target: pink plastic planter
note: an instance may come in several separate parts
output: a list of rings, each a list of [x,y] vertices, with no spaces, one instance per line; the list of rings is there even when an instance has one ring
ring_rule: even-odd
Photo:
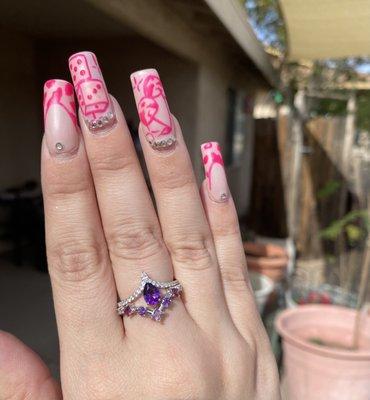
[[[355,351],[325,347],[308,341],[313,338],[319,339],[325,342],[337,343],[346,346],[350,346],[352,339],[352,332],[355,314],[353,310],[337,306],[327,305],[306,305],[283,311],[277,318],[275,323],[277,330],[283,338],[284,364],[284,373],[286,377],[288,393],[288,400],[370,400],[370,317],[367,313],[362,316],[360,343],[359,350]]]

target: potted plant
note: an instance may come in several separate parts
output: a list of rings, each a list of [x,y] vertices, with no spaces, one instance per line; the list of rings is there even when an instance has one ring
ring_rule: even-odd
[[[275,322],[276,329],[283,339],[284,367],[289,396],[289,400],[335,400],[370,400],[370,315],[364,306],[369,279],[370,265],[370,234],[368,233],[366,246],[363,259],[357,304],[355,310],[331,304],[324,304],[304,305],[283,311],[277,318]]]
[[[285,275],[289,259],[287,251],[281,246],[271,243],[267,243],[246,241],[244,244],[244,248],[246,255],[247,264],[249,269],[266,276],[271,279],[276,283],[282,280]]]

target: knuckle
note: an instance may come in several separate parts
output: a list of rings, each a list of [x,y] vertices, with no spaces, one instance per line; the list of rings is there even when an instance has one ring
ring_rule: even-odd
[[[216,398],[221,389],[219,369],[217,372],[215,367],[211,368],[204,365],[204,358],[201,358],[198,363],[188,359],[182,362],[176,362],[176,368],[169,369],[167,368],[161,375],[167,377],[158,384],[153,386],[155,389],[154,398],[160,398],[158,399],[169,398],[174,400],[187,399],[193,399]],[[208,377],[208,379],[199,379],[204,377]],[[181,358],[184,358],[183,353]]]
[[[102,173],[120,171],[125,170],[129,171],[136,167],[136,161],[133,157],[128,155],[126,157],[122,152],[112,151],[108,151],[102,155],[100,152],[98,156],[91,156],[91,165],[95,172]]]
[[[59,199],[63,200],[69,195],[76,195],[85,193],[91,191],[91,183],[89,179],[74,179],[71,175],[69,180],[54,180],[56,181],[49,180],[48,184],[46,188],[46,193],[48,196],[57,200]]]
[[[149,226],[145,227],[135,227],[122,224],[121,225],[112,230],[111,233],[107,234],[107,241],[110,254],[114,257],[129,260],[140,260],[148,258],[164,250],[163,242],[159,230]]]
[[[55,273],[61,276],[63,280],[68,281],[80,282],[88,280],[97,275],[106,259],[106,255],[101,245],[97,241],[77,240],[69,240],[62,241],[48,252],[48,257],[50,261],[49,266],[51,273]]]
[[[245,292],[247,289],[247,284],[246,277],[243,270],[243,266],[225,266],[221,264],[220,269],[222,278],[226,285],[232,288],[232,290],[240,292]]]
[[[177,263],[186,265],[187,269],[191,269],[200,270],[211,268],[213,264],[210,248],[211,244],[209,238],[200,236],[201,237],[191,238],[184,237],[167,243],[167,247],[175,263]]]
[[[178,170],[174,171],[171,169],[166,169],[170,172],[162,173],[156,177],[156,181],[160,186],[162,190],[184,189],[190,187],[194,186],[194,179],[193,175],[187,172],[181,173],[183,174],[178,174]],[[186,171],[186,168],[181,170]]]

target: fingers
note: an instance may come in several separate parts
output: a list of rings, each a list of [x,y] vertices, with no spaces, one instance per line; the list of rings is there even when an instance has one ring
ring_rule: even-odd
[[[62,395],[59,384],[53,379],[47,367],[39,357],[38,355],[16,338],[8,333],[0,331],[0,399],[18,399],[41,400],[62,400]]]
[[[103,228],[112,265],[119,298],[124,299],[130,296],[140,285],[141,272],[145,272],[155,280],[168,281],[173,280],[173,271],[171,261],[164,243],[159,223],[125,119],[117,101],[108,95],[106,90],[100,95],[98,87],[105,88],[104,80],[94,55],[88,51],[71,56],[70,68],[80,106],[80,122],[94,183]],[[137,334],[138,326],[142,327],[143,321],[137,318],[127,318],[125,322],[126,333],[133,332]],[[95,120],[91,120],[86,101],[92,95],[88,107],[95,107],[105,101],[109,107],[104,111],[99,109],[95,116]],[[93,81],[89,81],[84,73],[82,82],[74,75],[85,70],[85,61],[92,71],[97,66]],[[175,316],[183,319],[185,310],[180,303]],[[115,117],[108,118],[107,112]]]
[[[176,277],[183,284],[187,309],[194,319],[206,325],[206,329],[212,329],[212,323],[217,321],[210,318],[211,313],[222,316],[226,311],[213,243],[211,235],[201,202],[189,155],[178,124],[170,113],[162,85],[157,72],[152,69],[137,72],[131,75],[131,80],[140,119],[140,138],[155,197],[164,240],[170,254]]]
[[[202,198],[215,245],[219,265],[227,304],[234,323],[240,332],[245,336],[256,324],[260,325],[258,313],[247,274],[246,262],[239,229],[239,225],[236,210],[228,188],[220,147],[216,141],[202,144],[201,148],[206,178],[201,188]]]
[[[161,231],[158,221],[125,119],[118,103],[105,92],[103,97],[92,98],[91,101],[96,100],[99,105],[103,100],[109,104],[107,111],[115,116],[107,121],[115,121],[99,128],[92,129],[93,120],[91,120],[85,102],[92,88],[99,86],[105,88],[104,80],[99,68],[91,87],[82,86],[78,79],[74,79],[75,89],[79,99],[80,106],[81,126],[94,182],[103,227],[114,271],[118,292],[121,298],[128,297],[139,284],[141,272],[146,271],[153,279],[162,280],[171,280],[173,276],[172,266],[166,249],[163,243]],[[70,66],[73,78],[75,65],[83,65],[87,62],[91,71],[97,63],[96,56],[88,52],[83,52],[70,57]],[[97,121],[105,119],[105,111],[95,115]],[[93,108],[94,103],[88,105]]]
[[[87,350],[87,346],[102,347],[107,346],[106,336],[110,337],[109,345],[122,336],[122,325],[115,312],[116,292],[102,229],[89,167],[82,139],[77,127],[72,86],[67,82],[59,80],[46,82],[44,97],[45,137],[42,148],[42,179],[45,213],[46,235],[48,261],[53,290],[62,354],[65,346],[70,352]]]

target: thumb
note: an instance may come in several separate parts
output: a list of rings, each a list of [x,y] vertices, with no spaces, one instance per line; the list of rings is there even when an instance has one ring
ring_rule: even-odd
[[[38,355],[14,336],[6,332],[0,331],[0,399],[52,400],[62,400],[62,395],[60,385],[53,379],[48,368]]]

